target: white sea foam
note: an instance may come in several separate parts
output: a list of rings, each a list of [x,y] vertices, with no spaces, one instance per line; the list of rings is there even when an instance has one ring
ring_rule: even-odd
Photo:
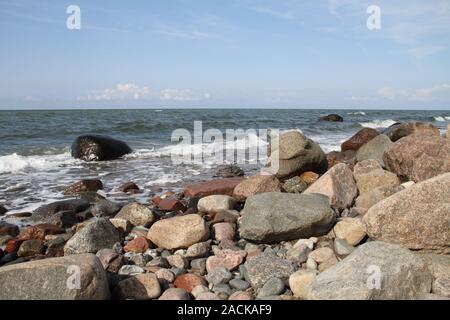
[[[73,165],[81,162],[73,158],[72,158],[69,152],[61,154],[53,155],[31,156],[22,156],[15,153],[0,157],[0,173],[13,173],[24,172],[29,170],[40,171],[47,171],[54,170],[61,166]]]
[[[370,122],[365,122],[359,123],[360,125],[364,127],[376,129],[379,128],[387,128],[398,122],[391,119],[387,119],[389,120],[374,120]]]
[[[355,111],[357,112],[352,112],[346,113],[349,115],[366,115],[366,113],[361,111]]]
[[[433,118],[435,119],[433,120],[440,122],[445,122],[450,121],[450,116],[438,116]]]

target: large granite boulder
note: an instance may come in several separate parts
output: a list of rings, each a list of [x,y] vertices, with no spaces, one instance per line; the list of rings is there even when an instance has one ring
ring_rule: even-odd
[[[356,151],[362,146],[380,134],[377,130],[370,128],[363,128],[350,138],[341,144],[341,151],[343,152],[348,150],[352,150]]]
[[[72,157],[86,161],[103,161],[114,160],[132,152],[132,150],[125,142],[111,138],[111,137],[99,135],[84,135],[76,138],[71,147],[71,151]]]
[[[248,199],[243,210],[243,216],[240,221],[239,232],[241,237],[259,243],[273,243],[283,241],[323,235],[327,233],[331,228],[335,220],[335,216],[334,212],[329,205],[329,201],[327,197],[319,194],[296,194],[274,193],[262,193],[254,196]]]
[[[371,207],[366,214],[363,219],[366,225],[368,235],[374,239],[393,243],[400,244],[411,249],[418,250],[423,249],[450,252],[450,172],[416,184],[406,189],[395,194]]]
[[[378,161],[373,159],[369,159],[358,163],[355,165],[353,174],[360,194],[365,193],[380,187],[395,187],[399,186],[401,182],[397,175],[382,168]]]
[[[353,174],[346,164],[341,163],[333,167],[306,190],[305,189],[304,194],[311,194],[315,193],[322,194],[328,197],[330,206],[338,210],[342,210],[351,206],[355,197],[357,196],[358,191],[353,176]]]
[[[437,134],[426,134],[422,133],[410,135],[401,139],[396,142],[384,153],[383,158],[386,168],[400,176],[416,182],[425,180],[446,172],[450,172],[450,140],[444,138]]]
[[[121,241],[120,233],[107,218],[100,218],[91,222],[76,233],[72,238],[68,240],[64,248],[65,255],[87,253],[97,253],[99,250],[107,248],[112,248],[115,243]]]
[[[272,143],[270,150],[271,152],[269,162],[270,167],[266,168],[268,172],[275,175],[279,178],[282,178],[297,175],[307,171],[312,171],[318,173],[324,173],[327,169],[328,165],[326,157],[320,146],[297,131],[289,131],[280,135],[277,143]]]
[[[73,255],[65,257],[52,258],[11,265],[0,268],[0,300],[100,300],[110,298],[110,293],[106,273],[98,258],[92,254],[83,254],[81,255]]]
[[[365,144],[357,150],[356,158],[359,163],[364,160],[373,159],[377,160],[380,164],[384,167],[383,155],[385,151],[389,149],[393,143],[386,135],[382,134],[377,136]]]
[[[409,123],[397,123],[384,130],[382,133],[386,135],[394,142],[399,140],[402,138],[412,134],[421,133],[435,135],[435,134],[439,135],[439,129],[433,125],[429,123],[415,122],[411,122]]]
[[[332,267],[319,274],[310,285],[309,299],[326,300],[370,300],[415,299],[431,291],[432,277],[424,261],[409,250],[397,245],[374,241],[361,245],[346,258]]]

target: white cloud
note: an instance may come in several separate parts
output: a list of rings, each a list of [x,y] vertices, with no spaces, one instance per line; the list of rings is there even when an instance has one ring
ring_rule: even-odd
[[[100,91],[96,90],[92,91],[85,96],[76,97],[78,101],[101,101],[124,100],[147,100],[176,101],[193,101],[205,99],[210,99],[210,93],[197,94],[191,90],[187,89],[174,89],[170,88],[159,90],[152,90],[147,86],[141,87],[132,83],[125,84],[118,84],[113,88],[108,88]]]
[[[442,84],[431,87],[428,87],[411,90],[400,90],[389,87],[385,87],[377,90],[377,95],[383,98],[391,100],[398,99],[404,99],[412,101],[430,101],[439,98],[439,94],[450,93],[450,84]]]
[[[266,7],[261,7],[254,9],[258,12],[270,15],[274,17],[286,20],[293,20],[295,17],[294,13],[291,11],[280,11],[276,10]]]

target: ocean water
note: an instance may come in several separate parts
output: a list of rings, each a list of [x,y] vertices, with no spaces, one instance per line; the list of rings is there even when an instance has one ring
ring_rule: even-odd
[[[15,212],[29,211],[44,203],[64,198],[62,192],[65,187],[78,180],[89,178],[100,178],[104,183],[106,192],[114,199],[115,193],[111,191],[124,182],[133,181],[146,191],[137,197],[139,201],[146,201],[153,187],[171,188],[177,191],[189,182],[210,178],[217,164],[211,163],[174,165],[171,159],[171,154],[178,152],[179,146],[171,140],[172,132],[177,129],[188,129],[193,135],[194,121],[202,121],[203,130],[215,128],[224,131],[228,129],[298,129],[321,146],[327,152],[340,149],[340,144],[363,127],[368,127],[383,130],[398,121],[419,121],[430,122],[444,131],[450,123],[450,111],[416,111],[338,110],[221,109],[171,110],[77,110],[55,111],[0,111],[0,203]],[[109,135],[126,142],[134,149],[133,153],[115,161],[88,163],[72,158],[70,154],[70,146],[77,136],[87,133]],[[319,117],[331,113],[337,113],[344,117],[344,122],[340,123],[318,121]],[[218,148],[217,143],[197,144],[192,149],[194,153],[211,147]],[[249,136],[246,141],[248,146],[264,142],[257,136]],[[243,165],[244,169],[249,172],[257,170],[258,165]]]

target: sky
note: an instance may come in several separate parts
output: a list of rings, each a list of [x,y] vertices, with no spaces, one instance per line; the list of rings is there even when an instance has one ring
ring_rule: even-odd
[[[229,107],[266,108],[450,109],[450,0],[172,0],[134,0],[130,1],[82,0],[0,0],[0,109],[129,108],[225,108]],[[71,4],[80,7],[80,29],[68,29],[67,20],[72,14],[66,10]],[[366,9],[375,4],[380,10],[380,29],[368,29],[367,20],[374,17]]]

